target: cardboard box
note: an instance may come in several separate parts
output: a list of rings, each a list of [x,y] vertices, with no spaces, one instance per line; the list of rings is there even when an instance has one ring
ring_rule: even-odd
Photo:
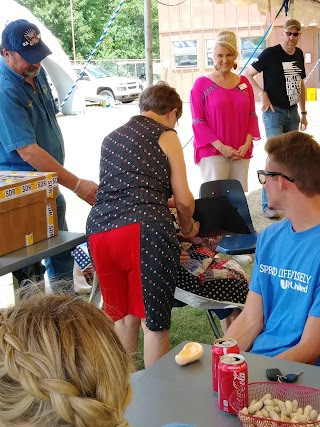
[[[5,171],[0,171],[0,256],[48,238],[52,237],[58,233],[56,198],[58,194],[58,185],[56,173],[27,172]]]

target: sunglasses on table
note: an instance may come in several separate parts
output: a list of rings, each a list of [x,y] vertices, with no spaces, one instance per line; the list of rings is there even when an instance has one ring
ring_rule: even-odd
[[[266,177],[269,176],[273,176],[271,177],[277,176],[281,176],[285,179],[291,182],[294,182],[294,179],[282,173],[278,172],[272,172],[263,170],[259,170],[257,171],[258,179],[259,181],[262,185],[266,183]]]
[[[294,37],[298,37],[301,33],[300,32],[296,32],[284,31],[287,36],[290,37],[292,34]]]

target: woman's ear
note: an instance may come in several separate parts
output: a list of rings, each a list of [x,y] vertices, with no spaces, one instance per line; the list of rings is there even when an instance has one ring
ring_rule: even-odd
[[[177,108],[174,109],[170,111],[165,115],[167,120],[167,126],[173,128],[174,128],[177,121],[176,112],[177,114]]]
[[[170,118],[176,120],[177,120],[176,115],[177,117],[177,110],[178,112],[177,108],[173,108],[175,109],[171,110],[169,114],[170,114]]]

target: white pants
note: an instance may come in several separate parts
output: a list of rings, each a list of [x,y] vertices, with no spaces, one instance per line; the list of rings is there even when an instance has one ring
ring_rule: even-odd
[[[205,182],[224,179],[235,179],[239,181],[242,185],[244,192],[248,192],[248,175],[249,163],[250,159],[243,159],[234,161],[221,155],[213,156],[202,158],[199,164],[201,173],[202,181]]]

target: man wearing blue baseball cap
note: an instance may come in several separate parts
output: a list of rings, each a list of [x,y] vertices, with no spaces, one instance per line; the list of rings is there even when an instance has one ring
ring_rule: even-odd
[[[42,40],[40,32],[37,26],[23,19],[19,19],[11,22],[6,26],[2,34],[2,46],[8,51],[16,52],[27,62],[31,64],[36,64],[41,62],[45,58],[52,53],[51,51]]]
[[[0,170],[30,171],[34,170],[41,171],[57,172],[59,184],[65,186],[91,205],[95,202],[97,186],[94,182],[79,178],[63,167],[64,161],[64,143],[62,134],[56,118],[55,104],[45,72],[41,65],[41,61],[52,53],[42,39],[38,27],[24,19],[18,19],[7,24],[3,31],[2,36],[0,64]],[[60,254],[45,260],[48,276],[53,288],[54,279],[72,278],[73,260],[70,253]],[[67,230],[65,219],[66,205],[64,197],[60,191],[57,200],[57,209],[59,230]]]

